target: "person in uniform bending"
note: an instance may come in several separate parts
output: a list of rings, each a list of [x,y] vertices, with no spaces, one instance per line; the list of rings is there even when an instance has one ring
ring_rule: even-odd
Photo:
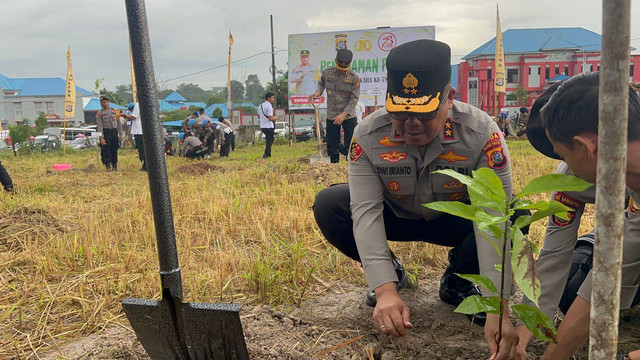
[[[10,193],[13,193],[14,189],[13,183],[11,178],[5,167],[2,164],[0,160],[0,185],[1,183],[4,189],[4,190]]]
[[[397,292],[406,282],[405,271],[389,248],[387,241],[421,241],[453,247],[449,254],[450,263],[441,280],[439,295],[443,301],[457,305],[470,295],[495,295],[455,276],[454,273],[481,274],[500,284],[500,273],[493,267],[501,261],[493,247],[474,226],[471,221],[425,208],[421,204],[437,201],[470,201],[466,186],[447,175],[432,173],[436,170],[451,169],[469,176],[474,169],[491,168],[501,180],[505,193],[512,194],[511,164],[505,141],[495,122],[484,112],[467,104],[455,101],[455,89],[451,87],[450,47],[446,43],[430,40],[417,40],[399,46],[392,50],[387,59],[387,90],[385,107],[369,115],[356,127],[349,151],[348,184],[336,185],[323,190],[316,197],[313,209],[316,222],[329,243],[352,259],[361,262],[370,291],[366,299],[367,304],[375,307],[373,318],[375,325],[382,333],[404,337],[412,326],[408,308]],[[485,333],[496,340],[499,326],[499,316],[495,314],[477,315],[473,321],[482,323],[486,318]],[[511,333],[503,332],[502,337],[516,337],[513,328]],[[492,239],[498,246],[502,246],[502,239]],[[510,289],[510,276],[504,289]],[[507,354],[512,350],[501,347]]]
[[[96,113],[97,131],[101,133],[99,140],[101,146],[102,160],[107,170],[117,171],[118,155],[118,150],[120,142],[123,140],[123,134],[122,125],[119,120],[119,116],[114,109],[110,108],[110,102],[109,98],[105,96],[101,96],[100,99],[101,109]]]
[[[344,131],[344,143],[350,142],[354,129],[357,123],[356,116],[356,105],[358,101],[360,92],[360,80],[357,74],[349,69],[353,56],[352,52],[347,49],[341,49],[337,52],[336,59],[336,66],[327,68],[323,70],[315,92],[309,96],[310,100],[319,98],[326,88],[327,92],[327,109],[326,128],[327,152],[332,163],[338,163],[340,154],[347,155],[347,146],[340,143],[340,133],[341,127]]]
[[[295,84],[295,95],[309,95],[314,93],[317,87],[316,86],[318,79],[317,68],[313,65],[309,63],[309,50],[301,50],[300,59],[301,64],[292,69],[290,79],[289,78],[290,83]]]
[[[206,155],[208,150],[198,138],[194,136],[189,133],[179,133],[179,139],[182,143],[181,156],[192,159],[197,158],[201,158]]]
[[[566,165],[561,164],[560,172],[569,172],[595,184],[597,166],[599,73],[588,73],[576,76],[564,82],[557,88],[550,88],[534,105],[527,129],[527,137],[534,147],[543,154],[554,159],[563,159]],[[629,89],[626,189],[630,195],[628,206],[625,210],[620,308],[627,309],[637,301],[640,276],[640,159],[631,155],[640,153],[640,100],[635,92]],[[590,271],[582,283],[558,330],[558,343],[549,345],[542,359],[568,359],[587,341],[589,334],[591,288],[592,290]],[[542,286],[539,302],[542,310],[548,314],[557,306],[558,292],[553,285],[564,282],[570,269],[575,234],[568,232],[571,236],[566,239],[559,237],[551,238],[548,232],[541,253],[537,262]],[[571,193],[553,197],[571,207],[569,222],[552,218],[551,222],[562,228],[578,228],[581,205],[594,197],[593,188],[578,194]],[[531,336],[524,326],[517,326],[519,336],[518,355],[525,355],[525,348]],[[636,351],[623,358],[640,359],[640,351]],[[540,118],[533,112],[542,107]],[[606,241],[606,234],[601,234],[601,241]]]

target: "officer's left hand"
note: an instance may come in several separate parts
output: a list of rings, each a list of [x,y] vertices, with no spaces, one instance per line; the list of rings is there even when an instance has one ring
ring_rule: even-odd
[[[347,113],[343,112],[336,117],[333,122],[334,125],[341,125],[344,120],[346,119]]]
[[[406,337],[408,334],[407,329],[412,328],[409,313],[409,309],[404,302],[399,296],[395,288],[395,283],[386,283],[375,289],[377,303],[373,315],[375,325],[382,333],[392,335],[395,337]]]
[[[500,339],[500,343],[497,342],[498,338],[499,324],[500,320],[498,314],[487,314],[487,318],[484,330],[485,334],[485,338],[488,344],[491,354],[490,360],[511,360],[516,359],[516,353],[518,341],[518,335],[509,318],[508,313],[503,317],[502,324],[502,335]],[[507,305],[504,309],[508,309]]]
[[[119,138],[120,143],[121,142],[123,141],[123,137],[121,135]]]

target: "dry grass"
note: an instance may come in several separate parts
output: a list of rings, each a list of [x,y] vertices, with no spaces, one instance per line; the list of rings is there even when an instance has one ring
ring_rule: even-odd
[[[90,151],[69,154],[63,159],[59,154],[3,158],[19,193],[13,197],[0,194],[0,359],[27,358],[61,341],[93,332],[114,323],[127,323],[119,305],[125,297],[160,298],[160,289],[150,197],[146,175],[137,171],[139,164],[134,151],[122,151],[118,173],[100,171],[96,154]],[[260,302],[275,305],[293,305],[324,290],[327,283],[340,279],[364,284],[360,268],[325,243],[314,222],[311,209],[315,194],[329,183],[346,181],[346,162],[336,166],[309,165],[295,160],[314,152],[313,144],[298,144],[293,148],[275,145],[272,160],[261,160],[262,146],[237,149],[230,159],[206,161],[204,166],[179,158],[168,158],[168,165],[177,239],[186,300],[203,302],[224,301]],[[541,156],[526,142],[510,142],[516,191],[533,177],[553,172],[557,163]],[[419,276],[433,267],[445,267],[446,248],[415,243],[393,244],[409,270]],[[57,162],[71,163],[76,171],[60,173],[48,171]],[[540,221],[531,228],[532,237],[541,242],[545,225]],[[186,164],[192,172],[177,171]],[[586,221],[593,223],[591,213]]]

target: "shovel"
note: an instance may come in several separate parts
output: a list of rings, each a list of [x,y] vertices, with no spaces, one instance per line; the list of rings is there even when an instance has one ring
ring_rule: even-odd
[[[311,102],[315,110],[316,126],[316,132],[318,145],[318,155],[310,157],[310,163],[312,164],[317,162],[326,163],[330,163],[330,158],[323,156],[322,151],[322,141],[320,125],[319,107],[320,103],[320,98],[315,98],[311,100]]]
[[[178,260],[166,164],[163,152],[162,125],[159,119],[156,90],[145,6],[143,0],[125,0],[135,73],[136,75],[144,142],[158,250],[162,291],[162,297],[160,301],[136,298],[128,298],[123,301],[123,309],[132,327],[147,353],[154,360],[237,359],[242,360],[249,359],[242,329],[237,305],[233,304],[183,303],[181,273]]]

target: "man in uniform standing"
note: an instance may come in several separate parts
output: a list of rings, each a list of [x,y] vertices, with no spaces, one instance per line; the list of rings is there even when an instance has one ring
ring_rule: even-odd
[[[96,116],[97,126],[97,131],[101,133],[99,140],[102,147],[102,160],[107,170],[117,171],[118,154],[119,142],[123,140],[123,133],[122,126],[118,118],[118,114],[110,107],[110,100],[105,96],[101,96],[100,101],[102,108],[98,111]]]
[[[450,263],[441,280],[439,296],[444,301],[458,306],[468,296],[481,294],[479,289],[465,280],[456,277],[453,273],[482,274],[500,284],[500,274],[493,266],[500,263],[500,258],[489,241],[485,240],[471,221],[425,208],[421,204],[437,201],[469,201],[469,195],[465,186],[451,177],[433,172],[444,168],[470,175],[473,169],[491,168],[501,180],[506,195],[512,193],[510,158],[505,141],[495,122],[481,110],[454,100],[455,90],[451,85],[450,46],[441,42],[430,40],[417,40],[399,46],[392,50],[387,59],[387,90],[385,107],[366,117],[356,129],[349,150],[349,183],[329,187],[318,194],[313,208],[316,221],[326,239],[341,252],[362,264],[370,292],[366,303],[375,307],[373,318],[375,325],[382,333],[403,337],[411,327],[408,308],[397,292],[405,282],[405,271],[389,248],[387,241],[421,241],[453,247],[449,254]],[[496,343],[500,317],[496,314],[477,315],[473,322],[483,323],[486,318],[485,334]],[[512,326],[510,332],[503,331],[502,338],[512,341],[516,336]],[[515,343],[510,343],[513,349],[501,345],[500,356],[515,351]],[[509,294],[511,277],[507,276],[504,294]],[[482,289],[482,296],[494,295],[488,290]],[[503,239],[492,239],[501,248]]]
[[[289,82],[295,85],[295,95],[309,95],[314,93],[316,89],[316,84],[318,80],[317,68],[309,63],[309,50],[301,50],[300,57],[301,64],[293,68]]]
[[[327,110],[326,127],[327,151],[332,163],[338,163],[340,154],[347,155],[347,148],[340,143],[340,134],[341,126],[344,131],[344,139],[345,143],[351,141],[354,129],[357,123],[356,118],[356,105],[358,101],[360,92],[360,80],[358,75],[349,68],[353,57],[352,51],[346,49],[341,49],[337,51],[336,60],[336,66],[324,69],[317,86],[317,90],[309,96],[310,100],[320,98],[326,87],[327,93]]]

